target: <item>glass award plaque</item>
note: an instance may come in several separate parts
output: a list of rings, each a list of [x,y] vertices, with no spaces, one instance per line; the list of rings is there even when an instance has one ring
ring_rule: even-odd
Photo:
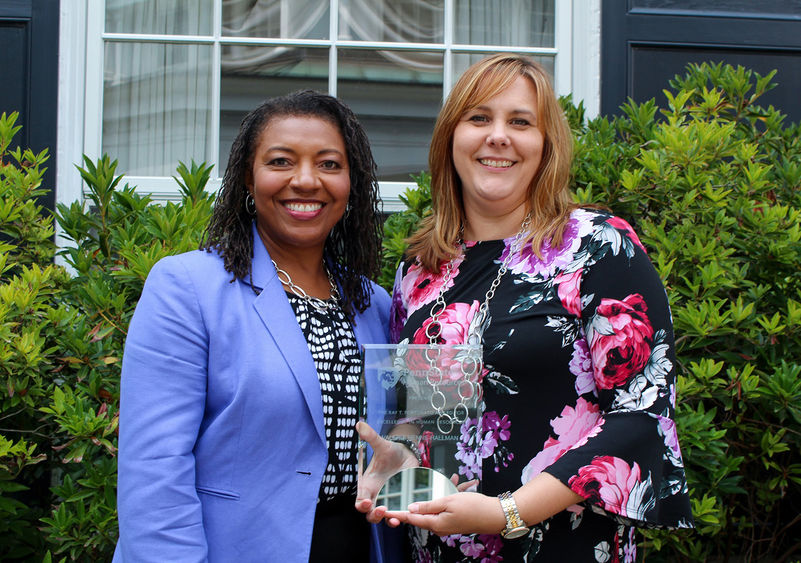
[[[405,510],[410,502],[430,500],[451,494],[477,483],[473,475],[460,472],[461,460],[475,459],[481,433],[475,431],[483,406],[480,378],[483,369],[481,345],[429,345],[401,344],[396,345],[364,345],[363,350],[363,367],[360,391],[360,419],[368,424],[378,435],[375,439],[360,441],[358,498],[370,498],[376,506],[386,506],[391,510]],[[457,490],[456,482],[464,484]]]

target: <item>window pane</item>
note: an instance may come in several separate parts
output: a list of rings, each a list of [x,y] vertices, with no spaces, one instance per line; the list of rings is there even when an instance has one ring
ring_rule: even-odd
[[[176,2],[172,0],[106,0],[105,25],[105,32],[180,35],[212,35],[213,0],[197,0],[193,2]]]
[[[536,47],[554,47],[554,0],[455,0],[455,42],[461,44]]]
[[[414,488],[415,490],[424,494],[430,494],[433,485],[432,480],[432,473],[429,471],[414,471]]]
[[[454,54],[453,58],[454,74],[454,83],[463,72],[472,64],[480,60],[493,54],[494,53],[486,53],[482,54]],[[552,80],[554,76],[554,60],[553,56],[541,55],[543,56],[537,56],[525,55],[541,65],[545,68]]]
[[[329,0],[223,0],[222,9],[222,35],[227,36],[271,38],[314,39],[329,39]]]
[[[396,511],[406,509],[402,505],[400,496],[394,496],[389,498],[385,504],[389,510]]]
[[[388,498],[390,495],[390,493],[396,493],[401,491],[403,482],[403,474],[396,474],[389,479],[385,485]]]
[[[267,98],[286,94],[299,89],[313,89],[324,92],[328,91],[328,49],[321,48],[270,47],[260,46],[222,45],[222,58],[220,126],[220,148],[218,174],[222,176],[227,162],[231,146],[244,116]]]
[[[349,50],[340,48],[338,63],[338,93],[341,99],[351,107],[367,131],[379,171],[379,179],[386,181],[410,181],[410,176],[428,168],[427,162],[429,142],[442,97],[442,54],[425,52]]]
[[[209,159],[208,152],[211,110],[211,74],[212,46],[152,43],[129,43],[107,42],[105,50],[102,151],[119,160],[119,170],[129,175],[167,176],[173,174],[178,161],[189,162],[192,158],[199,162]]]
[[[444,11],[444,0],[340,0],[340,10],[339,38],[345,40],[383,41],[390,42],[434,43],[443,43]]]

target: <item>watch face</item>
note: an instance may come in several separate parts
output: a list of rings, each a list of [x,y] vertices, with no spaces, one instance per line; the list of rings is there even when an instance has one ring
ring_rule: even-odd
[[[530,529],[524,526],[522,527],[518,527],[508,531],[502,536],[506,539],[515,539],[523,536],[529,533]]]

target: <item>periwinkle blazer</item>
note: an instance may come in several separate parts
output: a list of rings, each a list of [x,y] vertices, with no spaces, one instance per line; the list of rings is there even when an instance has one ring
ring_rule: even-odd
[[[307,562],[316,502],[327,459],[320,387],[312,356],[266,250],[254,228],[253,285],[262,291],[257,296],[247,282],[232,281],[218,254],[196,251],[159,260],[149,275],[129,328],[122,368],[118,484],[119,540],[113,561],[118,562]],[[374,285],[370,308],[355,318],[355,334],[360,344],[386,342],[390,299],[384,290]],[[378,548],[377,531],[373,526],[374,547]],[[374,549],[373,560],[381,560],[380,553]]]

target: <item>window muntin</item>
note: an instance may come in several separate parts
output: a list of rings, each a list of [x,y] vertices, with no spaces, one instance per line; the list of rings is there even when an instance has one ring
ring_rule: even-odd
[[[224,172],[231,143],[243,116],[267,97],[306,87],[331,92],[349,104],[365,125],[375,150],[383,194],[399,192],[392,181],[410,183],[409,175],[427,168],[427,147],[436,114],[454,79],[472,62],[501,49],[525,53],[539,60],[551,71],[555,70],[556,38],[554,20],[555,0],[265,0],[207,0],[192,6],[192,12],[204,11],[188,24],[186,5],[158,0],[107,0],[104,40],[108,46],[116,42],[132,45],[173,42],[172,49],[198,50],[197,91],[170,78],[169,64],[162,64],[164,92],[139,90],[147,100],[137,102],[139,106],[151,105],[150,123],[159,122],[159,108],[164,107],[163,121],[175,127],[176,107],[192,108],[195,114],[174,131],[164,126],[158,135],[149,129],[121,124],[119,117],[135,113],[124,104],[134,104],[108,76],[120,71],[119,63],[104,62],[102,150],[121,160],[120,169],[145,187],[148,177],[169,179],[178,160],[205,160],[215,164],[216,183]],[[172,24],[142,24],[135,10],[173,7]],[[129,63],[129,83],[157,82],[149,69]],[[399,2],[405,6],[405,26],[398,25],[396,10]],[[170,146],[156,162],[141,155],[157,153],[164,143]],[[521,29],[512,34],[508,30],[512,23]],[[370,14],[355,9],[370,5]],[[182,156],[172,156],[185,143]],[[523,15],[518,6],[531,8]],[[168,88],[176,88],[178,93],[165,93]],[[307,23],[298,28],[297,17]],[[165,37],[162,33],[189,35]],[[194,118],[195,129],[187,123]]]

